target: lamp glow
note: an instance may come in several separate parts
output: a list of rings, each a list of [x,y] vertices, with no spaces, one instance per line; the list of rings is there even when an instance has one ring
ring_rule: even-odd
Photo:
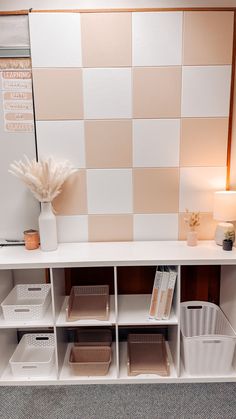
[[[224,221],[217,225],[215,236],[215,240],[218,245],[222,245],[223,239],[224,241],[224,236],[226,231],[234,231],[234,225],[229,221],[236,221],[236,191],[218,191],[214,193],[214,204],[213,219],[220,221]]]

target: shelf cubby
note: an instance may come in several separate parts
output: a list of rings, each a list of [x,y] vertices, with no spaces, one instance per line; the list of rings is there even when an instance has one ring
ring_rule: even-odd
[[[17,376],[13,375],[9,362],[10,359],[17,347],[24,333],[53,333],[53,329],[35,329],[25,330],[14,328],[7,329],[0,329],[0,360],[1,358],[0,367],[0,383],[15,383],[46,382],[55,381],[57,378],[57,365],[55,362],[53,369],[49,375],[45,375],[40,377],[27,377]],[[55,359],[56,357],[56,345],[55,347]]]
[[[136,381],[140,382],[144,380],[148,382],[159,381],[167,381],[177,378],[179,373],[179,354],[178,350],[179,342],[179,336],[178,325],[155,325],[149,324],[148,326],[144,325],[125,327],[127,326],[119,327],[119,377],[123,382],[123,380],[132,381]],[[157,374],[139,374],[135,376],[129,376],[128,373],[127,364],[128,358],[127,353],[128,347],[127,341],[129,333],[142,334],[161,334],[164,336],[167,355],[170,366],[170,375],[165,377]]]
[[[66,381],[90,381],[90,380],[94,381],[105,380],[103,381],[109,380],[113,380],[117,379],[117,375],[116,354],[116,346],[114,342],[112,344],[112,361],[107,375],[103,376],[78,376],[73,373],[69,364],[69,358],[71,350],[73,343],[68,343],[65,355],[64,360],[59,377],[59,380]]]
[[[56,326],[60,327],[65,326],[69,327],[70,326],[109,326],[114,325],[116,321],[115,316],[115,309],[114,296],[110,294],[110,309],[109,320],[84,319],[72,321],[68,321],[66,317],[66,309],[68,305],[68,302],[69,296],[65,296],[65,298],[56,322]]]
[[[47,269],[17,269],[15,270],[0,270],[0,303],[7,297],[10,292],[16,285],[25,284],[42,284],[46,282],[50,282],[50,278]],[[27,327],[32,328],[37,327],[41,328],[46,327],[53,327],[54,323],[52,308],[52,303],[51,301],[42,319],[38,320],[16,320],[18,321],[10,320],[5,320],[3,314],[1,306],[0,307],[0,329],[3,328]]]
[[[127,325],[156,325],[154,324],[165,325],[170,324],[174,325],[178,324],[178,319],[172,307],[170,318],[167,320],[151,320],[149,317],[149,310],[151,298],[151,294],[136,294],[131,295],[118,295],[118,325],[122,326]]]
[[[68,305],[69,295],[65,294],[70,292],[70,288],[67,283],[67,272],[63,269],[53,269],[51,272],[51,277],[52,275],[54,285],[53,288],[54,295],[55,315],[56,325],[57,327],[84,326],[110,326],[116,324],[115,299],[115,294],[110,294],[109,298],[110,304],[109,316],[108,320],[86,319],[77,320],[73,321],[68,321],[66,314],[66,309]],[[87,285],[104,285],[101,280],[96,283],[94,276],[91,280],[87,279]],[[112,283],[109,279],[109,284],[112,292],[114,289],[114,275],[112,278]],[[83,278],[82,284],[86,283]]]
[[[170,364],[170,375],[166,377],[161,376],[157,374],[140,374],[136,376],[129,376],[127,370],[127,342],[120,342],[119,346],[120,360],[119,378],[123,381],[124,380],[128,382],[136,382],[134,381],[143,382],[141,381],[148,382],[158,382],[156,381],[166,382],[170,381],[172,379],[176,379],[177,377],[177,372],[173,362],[172,356],[169,344],[170,343],[166,342],[166,346],[167,354]]]

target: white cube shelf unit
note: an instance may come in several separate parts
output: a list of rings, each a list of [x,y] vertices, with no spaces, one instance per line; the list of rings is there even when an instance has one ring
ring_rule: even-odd
[[[5,321],[0,312],[0,385],[25,385],[111,383],[163,383],[236,381],[236,365],[233,364],[231,373],[223,376],[191,376],[185,372],[181,359],[180,340],[180,307],[181,267],[187,265],[221,265],[221,277],[220,306],[235,330],[236,326],[236,248],[231,252],[225,252],[213,242],[203,241],[196,247],[188,247],[185,242],[170,241],[160,242],[151,242],[81,243],[60,244],[57,250],[52,252],[28,251],[23,247],[1,247],[0,252],[0,303],[16,284],[44,283],[46,279],[51,283],[51,303],[43,319],[39,321],[21,321],[13,322]],[[108,321],[89,320],[67,321],[66,312],[68,297],[65,290],[65,268],[84,268],[82,267],[112,268],[112,281],[114,285],[114,292],[110,297],[110,314]],[[119,267],[156,266],[160,265],[169,265],[177,267],[178,275],[171,314],[169,320],[149,320],[148,316],[151,294],[119,294]],[[70,333],[75,328],[88,326],[97,327],[109,327],[113,333],[112,351],[113,355],[108,374],[103,377],[96,376],[80,377],[73,374],[68,362],[70,350],[72,344],[69,337]],[[131,332],[138,329],[142,330],[161,330],[167,336],[166,345],[170,366],[170,376],[164,377],[153,374],[145,374],[134,376],[127,376],[127,344],[123,337],[122,331]],[[19,334],[22,330],[32,332],[52,332],[55,336],[55,366],[50,376],[39,378],[19,378],[12,375],[9,365],[9,361],[17,345],[19,338]],[[191,277],[188,284],[191,286]]]

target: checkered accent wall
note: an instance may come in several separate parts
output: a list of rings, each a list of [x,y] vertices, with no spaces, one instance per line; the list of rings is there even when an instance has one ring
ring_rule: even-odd
[[[185,239],[183,216],[185,209],[201,212],[200,239],[212,238],[215,225],[212,215],[213,191],[225,188],[228,126],[230,94],[234,13],[225,11],[171,12],[55,13],[30,13],[30,29],[37,138],[39,159],[52,155],[56,160],[69,159],[78,170],[64,185],[62,193],[53,203],[57,213],[59,236],[60,241],[160,240]]]

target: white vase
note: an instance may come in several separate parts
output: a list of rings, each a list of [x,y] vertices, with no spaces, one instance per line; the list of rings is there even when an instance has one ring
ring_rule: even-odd
[[[58,245],[57,235],[57,231],[56,218],[52,210],[52,207],[50,202],[42,202],[41,205],[41,212],[39,216],[39,226],[40,242],[41,250],[46,251],[52,251],[57,249]]]
[[[187,232],[187,245],[190,246],[196,246],[197,244],[197,232],[192,230]]]

